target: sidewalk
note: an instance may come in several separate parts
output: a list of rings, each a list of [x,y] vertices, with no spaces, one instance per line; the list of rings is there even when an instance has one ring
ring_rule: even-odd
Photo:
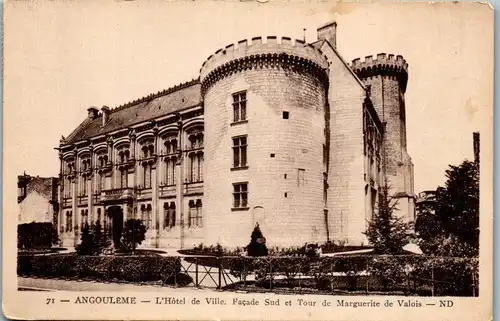
[[[193,287],[188,287],[176,288],[169,286],[140,285],[130,284],[108,283],[103,283],[84,281],[73,281],[54,279],[44,279],[32,278],[18,277],[18,288],[25,290],[32,290],[39,291],[43,290],[56,291],[99,291],[120,292],[124,291],[141,292],[177,292],[175,293],[184,292],[214,292],[214,289],[200,289]]]

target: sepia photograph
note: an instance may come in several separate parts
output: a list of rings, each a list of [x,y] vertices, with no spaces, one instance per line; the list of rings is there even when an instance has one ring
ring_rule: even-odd
[[[453,314],[455,319],[484,320],[492,315],[493,129],[493,8],[486,3],[357,3],[316,1],[306,2],[126,1],[8,1],[4,6],[4,103],[3,310],[6,317],[68,319],[64,311],[73,310],[72,319],[257,319],[326,319],[409,320],[420,316],[429,320]]]

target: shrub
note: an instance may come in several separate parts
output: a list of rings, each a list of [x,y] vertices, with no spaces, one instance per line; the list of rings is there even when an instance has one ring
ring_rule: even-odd
[[[93,226],[93,232],[96,245],[98,249],[98,253],[103,253],[105,249],[109,248],[111,245],[111,238],[110,233],[106,232],[108,231],[103,231],[101,224],[99,220],[97,220]]]
[[[124,225],[122,236],[122,241],[123,245],[126,250],[135,250],[137,245],[142,243],[145,239],[145,234],[147,229],[141,220],[137,219],[128,219]]]
[[[89,279],[102,282],[119,281],[140,282],[161,281],[166,284],[186,285],[187,279],[181,275],[181,263],[179,258],[173,257],[149,256],[79,256],[72,254],[64,255],[36,256],[23,256],[18,258],[17,273],[21,276],[33,276],[55,278],[68,278]]]
[[[33,222],[31,223],[18,224],[18,249],[48,248],[58,243],[58,237],[57,230],[52,223]]]
[[[76,251],[78,255],[94,255],[99,254],[99,250],[94,237],[93,233],[91,233],[88,223],[87,222],[82,230],[81,239],[81,243],[76,247]]]
[[[268,250],[266,246],[266,241],[260,229],[258,223],[251,234],[251,241],[247,247],[247,252],[248,256],[256,257],[261,256],[267,256],[268,254]]]
[[[407,288],[406,283],[408,277],[406,273],[407,267],[407,258],[401,256],[381,255],[379,256],[374,256],[368,263],[368,270],[370,273],[378,278],[383,290],[388,291],[389,289],[393,289]]]

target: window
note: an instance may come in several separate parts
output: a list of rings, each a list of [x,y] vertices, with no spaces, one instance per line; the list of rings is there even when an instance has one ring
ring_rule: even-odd
[[[176,207],[174,202],[169,202],[171,203],[165,202],[164,205],[164,229],[174,227],[176,222]]]
[[[97,179],[96,194],[100,194],[101,192],[104,188],[104,176],[105,174],[101,172],[102,173],[98,172],[97,175]]]
[[[167,155],[171,155],[176,153],[177,151],[177,141],[175,138],[175,136],[171,136],[173,137],[166,138],[164,143],[165,147],[165,154]]]
[[[152,227],[152,211],[151,204],[146,204],[148,205],[142,204],[141,207],[141,219],[146,228],[149,229]]]
[[[82,232],[83,230],[88,223],[88,210],[83,210],[82,208],[81,213],[81,228]]]
[[[202,227],[202,201],[200,200],[190,200],[189,203],[189,227]]]
[[[147,189],[151,188],[151,184],[152,168],[152,164],[146,162],[144,163],[143,164],[143,180],[142,182],[143,188]]]
[[[189,182],[202,182],[203,180],[203,152],[199,152],[195,154],[193,153],[189,155],[189,172],[188,174]]]
[[[117,159],[117,163],[123,164],[124,163],[128,162],[130,155],[129,147],[127,146],[125,146],[118,149]]]
[[[79,183],[80,181],[80,196],[86,196],[87,194],[87,180],[85,175],[82,175],[80,178]]]
[[[107,154],[99,154],[97,158],[97,163],[99,168],[105,167],[108,161],[108,157]]]
[[[120,188],[127,188],[128,186],[128,170],[126,168],[122,168],[121,170],[120,168]]]
[[[298,186],[304,186],[305,184],[305,169],[298,169],[298,182],[297,180]]]
[[[164,170],[165,176],[165,180],[164,184],[167,186],[171,186],[175,185],[175,175],[176,157],[169,157],[165,158],[165,172]]]
[[[271,158],[275,158],[275,153],[271,153],[270,156]]]
[[[248,206],[248,183],[237,183],[233,184],[233,186],[234,190],[233,195],[233,207],[236,208],[247,208]]]
[[[66,211],[66,232],[72,232],[72,211]]]
[[[246,120],[246,92],[242,92],[234,94],[233,95],[233,104],[234,118],[234,122],[242,121]]]
[[[243,136],[239,137],[234,137],[233,140],[233,168],[242,168],[247,166],[247,138],[246,136]]]
[[[190,149],[196,149],[203,148],[203,144],[204,136],[203,132],[201,132],[197,131],[199,132],[194,132],[189,135],[188,138],[188,139],[190,143],[188,147]]]
[[[289,119],[289,112],[287,111],[283,111],[283,112],[282,116],[283,114],[283,119]]]
[[[102,219],[101,216],[101,208],[98,208],[97,211],[97,218],[96,222],[99,222],[101,224]]]
[[[148,139],[141,141],[140,146],[141,144],[142,158],[149,158],[154,156],[155,147],[154,146],[154,140],[152,139]]]

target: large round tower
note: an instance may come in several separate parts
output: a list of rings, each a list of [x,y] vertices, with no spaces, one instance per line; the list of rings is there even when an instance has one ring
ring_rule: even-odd
[[[221,49],[207,59],[200,70],[205,119],[204,214],[205,239],[207,244],[219,243],[225,246],[243,246],[249,243],[252,230],[258,223],[269,246],[301,245],[307,242],[326,240],[323,191],[323,146],[325,142],[325,109],[328,84],[328,62],[322,52],[299,40],[271,37],[264,39],[257,37],[250,41],[244,40]]]
[[[407,152],[405,95],[408,79],[408,64],[402,56],[387,55],[382,53],[375,57],[367,56],[363,62],[359,58],[352,61],[352,69],[369,89],[370,97],[380,119],[385,125],[384,143],[385,153],[385,169],[391,194],[401,199],[398,205],[401,215],[413,220],[414,203],[413,196],[413,165]]]

